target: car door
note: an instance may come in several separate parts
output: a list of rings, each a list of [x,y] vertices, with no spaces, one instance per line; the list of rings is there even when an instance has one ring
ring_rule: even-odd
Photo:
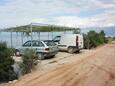
[[[31,41],[29,41],[25,42],[22,46],[23,48],[20,50],[23,52],[26,50],[30,50],[31,48]]]
[[[40,52],[44,52],[44,48],[45,48],[44,44],[40,41],[33,41],[32,43],[32,47],[35,51],[39,53]]]

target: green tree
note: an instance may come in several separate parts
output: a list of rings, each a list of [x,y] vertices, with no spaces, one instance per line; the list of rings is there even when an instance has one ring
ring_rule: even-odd
[[[91,31],[89,32],[88,33],[88,39],[90,40],[89,45],[90,48],[95,47],[99,45],[98,39],[98,35],[95,31]]]
[[[107,42],[105,37],[105,33],[104,30],[101,30],[100,33],[99,33],[101,38],[99,39],[101,39],[101,43],[106,43]]]
[[[90,41],[87,34],[83,34],[84,42],[84,47],[85,49],[89,49],[89,43]]]
[[[90,31],[86,34],[84,34],[84,46],[86,49],[90,48],[94,48],[102,44],[106,43],[105,34],[103,30],[98,33],[94,31]]]
[[[16,79],[17,78],[15,73],[14,72],[12,65],[14,64],[14,61],[11,57],[12,53],[11,49],[7,47],[6,43],[0,43],[0,82],[5,82]]]

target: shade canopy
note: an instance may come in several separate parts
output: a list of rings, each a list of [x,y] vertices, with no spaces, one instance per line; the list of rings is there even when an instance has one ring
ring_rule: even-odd
[[[2,32],[31,32],[31,28],[32,30],[32,32],[56,32],[67,31],[71,31],[75,30],[76,31],[77,29],[78,33],[80,29],[79,28],[67,27],[63,26],[51,25],[46,24],[34,23],[30,23],[32,24],[21,26],[13,27],[2,30]]]

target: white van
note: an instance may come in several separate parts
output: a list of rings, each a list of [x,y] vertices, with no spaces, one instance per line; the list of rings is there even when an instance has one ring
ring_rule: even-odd
[[[64,34],[60,36],[56,36],[53,40],[57,45],[58,43],[59,50],[64,51],[68,51],[70,53],[78,52],[82,49],[83,49],[84,44],[83,39],[83,35],[81,34]]]

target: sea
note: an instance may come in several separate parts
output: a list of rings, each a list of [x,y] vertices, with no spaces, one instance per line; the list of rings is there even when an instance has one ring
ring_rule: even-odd
[[[32,34],[28,35],[24,33],[16,32],[11,32],[13,33],[9,32],[0,32],[0,42],[6,42],[8,47],[12,47],[11,46],[14,48],[18,46],[18,47],[22,45],[24,43],[29,40],[31,40],[31,35]],[[55,36],[62,35],[64,33],[72,33],[70,32],[43,32],[37,33],[33,32],[32,35],[32,39],[35,40],[52,40]]]

